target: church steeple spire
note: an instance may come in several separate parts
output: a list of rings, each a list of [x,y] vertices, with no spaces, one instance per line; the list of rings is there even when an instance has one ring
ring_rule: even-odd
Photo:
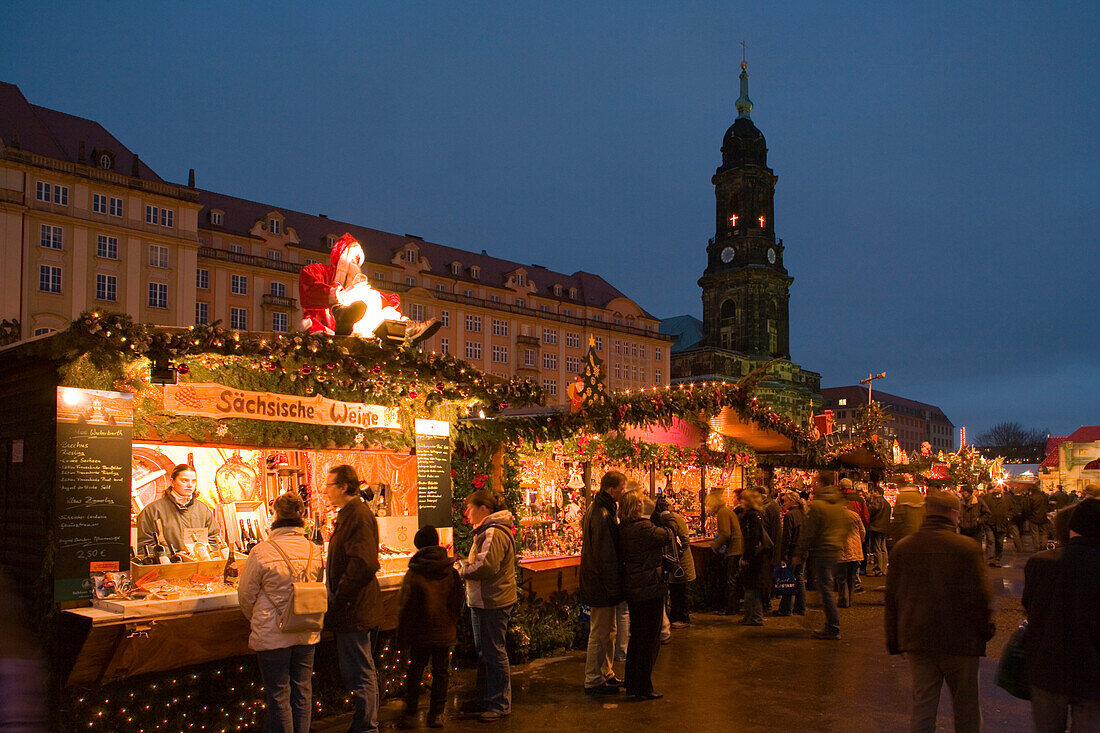
[[[738,119],[751,119],[750,114],[754,105],[748,95],[748,84],[747,63],[744,59],[741,63],[740,86],[740,95],[735,103],[735,107],[738,113]]]

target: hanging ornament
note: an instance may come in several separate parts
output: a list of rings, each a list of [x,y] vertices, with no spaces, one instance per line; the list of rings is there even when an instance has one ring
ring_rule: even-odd
[[[177,374],[182,375],[186,375],[189,373],[190,369],[187,363],[180,363],[176,368]]]
[[[224,437],[228,432],[228,425],[224,423],[220,423],[216,429],[216,435],[219,437]]]
[[[363,432],[359,432],[354,436],[354,441],[356,446],[361,446],[364,442],[365,438],[365,434]]]

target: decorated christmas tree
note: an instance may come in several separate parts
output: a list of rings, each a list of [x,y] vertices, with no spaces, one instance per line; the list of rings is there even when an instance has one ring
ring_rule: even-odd
[[[608,400],[608,395],[606,387],[606,375],[603,367],[604,361],[597,355],[594,338],[590,337],[588,350],[581,375],[580,394],[582,405],[586,407],[591,405],[602,404]]]

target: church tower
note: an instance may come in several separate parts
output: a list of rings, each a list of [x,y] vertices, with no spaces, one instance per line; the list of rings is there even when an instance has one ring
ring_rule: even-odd
[[[789,287],[792,282],[783,264],[783,242],[775,238],[773,197],[777,178],[767,164],[767,148],[765,138],[751,120],[752,103],[748,95],[747,62],[741,61],[740,95],[735,104],[738,117],[725,133],[721,150],[722,162],[712,179],[716,200],[715,234],[707,246],[707,267],[699,283],[702,289],[704,338],[707,346],[759,357],[790,359],[788,309]]]

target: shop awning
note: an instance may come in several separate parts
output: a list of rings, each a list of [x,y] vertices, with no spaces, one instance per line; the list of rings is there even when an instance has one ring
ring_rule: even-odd
[[[719,414],[710,420],[710,424],[713,429],[723,435],[734,439],[746,444],[760,453],[792,453],[793,441],[779,432],[764,429],[753,423],[744,421],[736,411],[730,408],[724,408]]]

